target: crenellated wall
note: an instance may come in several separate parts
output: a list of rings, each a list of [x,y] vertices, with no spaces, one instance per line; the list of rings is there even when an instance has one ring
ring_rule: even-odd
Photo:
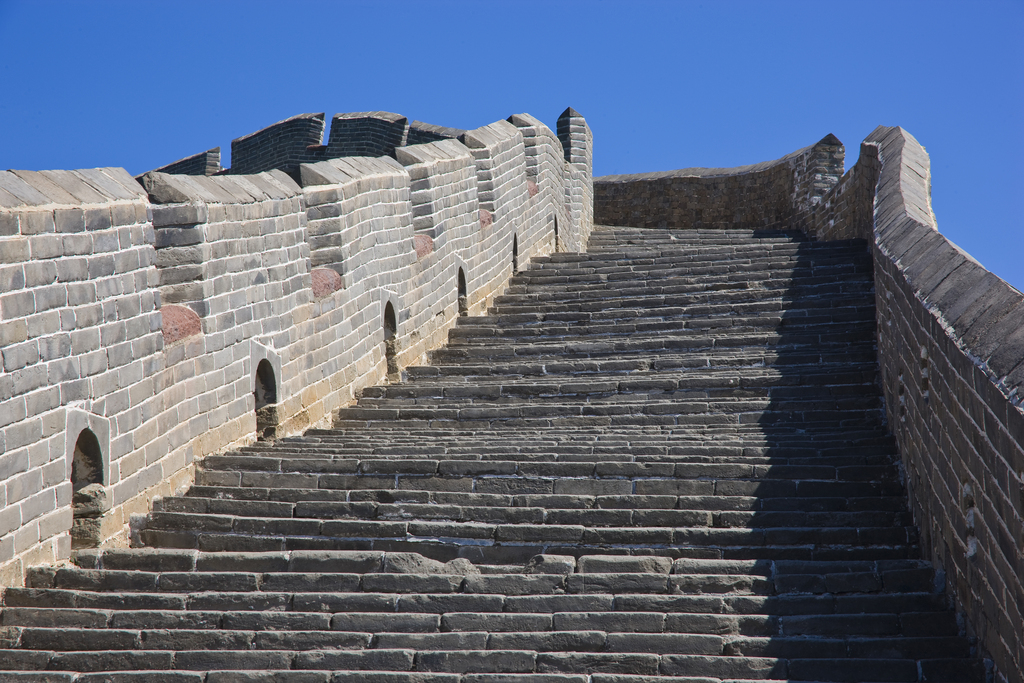
[[[840,178],[844,149],[833,136],[779,160],[735,169],[699,169],[594,179],[596,222],[646,227],[800,229],[820,240],[862,240],[873,255],[880,375],[890,429],[897,439],[911,508],[921,532],[922,551],[941,569],[969,634],[977,637],[981,653],[993,661],[995,681],[1024,682],[1024,375],[1024,295],[987,270],[938,232],[931,208],[930,161],[922,146],[901,128],[879,127],[863,142],[858,162]]]
[[[217,147],[182,159],[154,170],[165,173],[172,174],[199,175],[214,175],[221,172],[221,147]]]
[[[142,187],[122,169],[93,169],[76,171],[0,172],[0,355],[3,361],[0,383],[0,575],[5,583],[19,581],[23,565],[57,561],[70,553],[72,522],[71,466],[78,433],[87,427],[96,435],[102,451],[95,479],[105,492],[104,507],[123,505],[145,488],[157,487],[187,465],[182,457],[172,458],[163,447],[163,396],[165,372],[150,207]],[[105,520],[81,519],[78,531],[84,534],[123,528],[125,517],[111,514]]]
[[[181,490],[191,482],[195,460],[257,439],[297,433],[313,426],[330,426],[332,411],[350,402],[360,389],[381,382],[442,344],[460,312],[482,313],[511,277],[514,263],[554,250],[556,219],[562,249],[584,244],[591,228],[566,207],[566,197],[588,197],[590,179],[581,166],[563,159],[561,139],[531,116],[519,115],[450,139],[395,148],[381,156],[304,160],[305,148],[274,135],[275,126],[249,138],[252,159],[272,159],[283,168],[251,174],[145,174],[136,181],[121,169],[0,173],[0,586],[20,583],[27,566],[63,561],[74,546],[122,544],[129,540],[131,515],[148,511],[152,498]],[[322,132],[323,116],[290,118],[300,137]],[[573,113],[569,123],[586,145],[591,138],[583,118]],[[460,298],[460,271],[467,286]],[[185,170],[200,170],[198,158]]]

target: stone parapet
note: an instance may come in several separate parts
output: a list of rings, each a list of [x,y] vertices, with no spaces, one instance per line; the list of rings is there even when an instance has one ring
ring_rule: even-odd
[[[483,313],[512,276],[514,263],[555,249],[552,221],[557,214],[566,244],[583,244],[590,228],[559,212],[563,198],[590,180],[578,169],[570,176],[549,159],[528,171],[526,141],[517,126],[503,121],[466,133],[470,148],[453,139],[392,150],[396,156],[324,158],[322,149],[278,156],[275,170],[225,175],[147,173],[137,181],[122,169],[0,173],[0,521],[0,585],[20,584],[26,567],[63,561],[75,546],[126,544],[132,515],[147,512],[153,499],[188,487],[197,459],[263,438],[285,436],[332,423],[332,413],[350,402],[362,388],[378,383],[441,345],[460,313]],[[322,115],[289,119],[302,135],[322,124]],[[486,229],[480,223],[480,197],[485,195],[494,212]],[[554,140],[554,134],[537,122],[530,140]],[[552,157],[546,148],[533,158]],[[299,149],[291,141],[278,150]]]
[[[594,209],[597,223],[638,227],[666,227],[712,229],[807,229],[816,206],[843,174],[844,146],[834,135],[828,135],[817,143],[774,161],[733,168],[690,168],[667,172],[605,176],[595,179]]]
[[[159,377],[164,369],[161,347],[159,304],[150,208],[143,189],[122,169],[107,168],[72,171],[0,172],[0,474],[0,581],[17,582],[26,566],[66,560],[71,549],[73,487],[69,475],[76,445],[75,427],[90,428],[101,450],[88,475],[107,507],[117,508],[175,469],[162,451],[154,421],[161,408]],[[94,519],[77,535],[89,536],[100,523]]]
[[[874,256],[879,359],[890,426],[899,443],[912,510],[920,527],[923,550],[942,570],[972,635],[976,636],[983,652],[995,662],[997,679],[1018,682],[1024,679],[1024,408],[1024,295],[987,270],[937,231],[930,198],[930,162],[924,148],[902,128],[878,127],[864,143],[875,148],[881,169],[874,199]]]

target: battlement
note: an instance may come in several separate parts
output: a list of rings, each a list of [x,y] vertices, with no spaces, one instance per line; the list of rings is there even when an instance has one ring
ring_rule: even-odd
[[[263,438],[280,437],[331,424],[331,413],[351,401],[362,388],[379,383],[440,345],[459,315],[483,312],[517,267],[531,257],[586,244],[591,226],[565,197],[589,198],[589,175],[563,159],[555,134],[531,117],[518,117],[528,131],[506,121],[428,143],[406,146],[409,125],[403,116],[376,112],[334,116],[328,145],[321,145],[325,115],[302,114],[232,142],[232,169],[218,172],[215,149],[134,178],[121,169],[0,173],[0,355],[0,573],[3,585],[19,584],[25,567],[67,559],[72,547],[126,544],[131,515],[148,511],[152,499],[187,488],[198,458]],[[575,129],[586,130],[585,120],[573,117]]]

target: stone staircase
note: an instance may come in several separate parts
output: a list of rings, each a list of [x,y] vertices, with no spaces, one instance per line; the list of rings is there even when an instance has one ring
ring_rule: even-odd
[[[943,596],[941,580],[920,556],[877,389],[871,261],[863,243],[816,243],[795,234],[598,227],[586,253],[535,258],[484,318],[462,318],[430,366],[408,368],[406,382],[366,389],[357,405],[340,411],[334,427],[205,459],[187,496],[159,501],[137,534],[136,548],[79,551],[73,567],[33,569],[26,587],[6,589],[0,621],[0,680],[37,683],[446,682],[624,683],[750,681],[984,681],[986,674]]]

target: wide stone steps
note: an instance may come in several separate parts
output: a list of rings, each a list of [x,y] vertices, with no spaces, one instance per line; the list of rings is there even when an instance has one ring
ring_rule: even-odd
[[[861,359],[866,350],[851,348],[847,363],[839,362],[840,354],[817,354],[814,359],[806,355],[789,363],[765,367],[766,355],[736,354],[719,359],[720,366],[665,367],[659,370],[639,366],[632,368],[620,366],[609,372],[590,371],[584,375],[550,372],[547,377],[515,374],[495,375],[488,373],[472,375],[466,371],[441,373],[449,368],[433,366],[420,367],[408,374],[412,382],[365,388],[362,397],[444,396],[454,398],[474,395],[468,391],[478,388],[488,396],[500,389],[500,394],[524,396],[565,393],[574,394],[595,392],[653,394],[675,391],[690,391],[692,396],[706,395],[735,396],[737,389],[779,397],[787,394],[790,398],[815,397],[825,394],[870,392],[878,369]],[[447,387],[452,393],[442,393]]]
[[[861,264],[847,263],[841,265],[807,266],[803,267],[787,261],[758,261],[745,260],[713,267],[685,265],[674,259],[665,259],[663,263],[620,265],[612,263],[594,267],[530,268],[523,271],[500,298],[504,301],[512,301],[525,294],[535,293],[557,297],[567,292],[610,291],[614,297],[637,293],[645,296],[662,293],[666,287],[681,287],[680,292],[712,291],[720,288],[748,290],[751,282],[757,282],[757,291],[767,294],[774,290],[786,291],[794,287],[825,285],[836,286],[838,276],[870,274],[869,258],[861,258]],[[638,284],[638,280],[645,280],[645,284]]]
[[[862,319],[868,321],[873,319],[874,312],[848,307],[848,309],[819,315],[783,316],[775,311],[744,315],[740,312],[724,313],[712,317],[692,318],[689,313],[663,316],[656,319],[625,316],[617,319],[591,320],[583,319],[576,321],[546,319],[529,325],[517,324],[465,324],[457,326],[449,331],[449,342],[453,343],[480,338],[500,337],[532,339],[554,339],[579,336],[592,338],[669,332],[676,333],[681,330],[730,328],[737,330],[765,328],[795,330],[802,328],[816,328],[821,325],[842,325]],[[836,320],[836,313],[843,316],[844,320]]]
[[[21,683],[633,683],[983,681],[986,673],[943,594],[943,579],[922,559],[879,395],[872,265],[864,242],[820,243],[784,232],[664,230],[596,227],[587,254],[558,253],[532,260],[483,317],[461,317],[429,364],[402,369],[406,381],[365,388],[355,404],[337,412],[334,427],[203,458],[187,495],[154,500],[152,513],[132,523],[132,549],[76,550],[73,566],[33,569],[24,588],[7,589],[0,607],[0,680]]]
[[[455,356],[453,365],[413,366],[403,372],[412,383],[428,378],[436,378],[448,381],[469,381],[476,378],[501,377],[511,381],[546,376],[570,375],[587,377],[600,375],[621,376],[628,373],[635,373],[642,378],[656,373],[701,372],[727,376],[730,371],[735,374],[746,372],[780,377],[782,381],[797,384],[799,368],[818,362],[829,366],[848,358],[855,368],[875,351],[867,345],[852,344],[846,348],[822,349],[797,349],[718,347],[697,354],[663,351],[649,358],[631,358],[618,354],[595,358],[567,358],[563,356],[543,359],[525,357],[507,361],[470,362],[464,357]],[[762,370],[766,366],[776,368],[772,373]],[[719,380],[712,380],[711,386],[715,386]]]
[[[116,668],[209,671],[225,666],[246,671],[368,669],[475,671],[532,673],[554,671],[591,675],[600,670],[652,676],[697,668],[707,675],[764,674],[765,668],[786,672],[833,659],[851,658],[863,671],[867,658],[882,658],[886,664],[912,658],[917,666],[948,672],[952,657],[967,657],[966,644],[935,589],[933,571],[923,562],[806,563],[786,561],[726,562],[597,556],[574,559],[548,556],[514,574],[505,567],[482,567],[487,573],[459,573],[466,565],[444,565],[408,554],[362,553],[202,553],[183,551],[110,551],[79,554],[79,563],[119,568],[37,570],[29,576],[31,588],[9,590],[0,617],[3,628],[0,655],[10,668],[89,671]],[[62,628],[45,626],[61,616]],[[426,569],[436,573],[401,573]]]

